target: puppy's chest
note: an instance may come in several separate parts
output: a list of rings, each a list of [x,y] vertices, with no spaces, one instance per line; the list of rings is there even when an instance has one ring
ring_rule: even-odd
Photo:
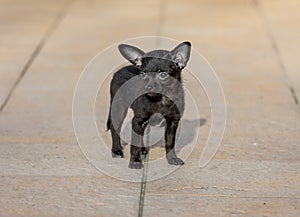
[[[172,101],[166,97],[164,96],[163,96],[161,101],[160,102],[161,105],[165,107],[169,107],[173,105]]]
[[[157,102],[151,103],[151,106],[148,107],[148,111],[149,111],[152,113],[158,113],[165,114],[177,112],[179,109],[179,111],[183,111],[184,107],[184,100],[182,99],[178,99],[173,101],[171,100],[167,97],[163,96],[161,100]]]

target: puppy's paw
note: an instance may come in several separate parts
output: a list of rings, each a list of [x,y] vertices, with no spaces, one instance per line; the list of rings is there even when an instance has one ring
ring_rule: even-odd
[[[143,168],[143,166],[142,162],[133,162],[131,160],[128,167],[132,169],[139,169]]]
[[[117,151],[112,151],[112,157],[115,158],[124,158],[124,155],[122,150],[115,150]]]
[[[184,161],[177,157],[173,157],[171,158],[167,158],[169,164],[172,165],[183,165],[184,163]]]

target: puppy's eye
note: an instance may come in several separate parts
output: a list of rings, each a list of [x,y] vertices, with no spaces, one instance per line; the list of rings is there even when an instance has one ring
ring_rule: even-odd
[[[160,72],[159,75],[159,79],[164,80],[168,78],[169,76],[170,75],[166,72]]]
[[[141,72],[140,75],[142,79],[146,79],[147,77],[146,73],[145,72]]]

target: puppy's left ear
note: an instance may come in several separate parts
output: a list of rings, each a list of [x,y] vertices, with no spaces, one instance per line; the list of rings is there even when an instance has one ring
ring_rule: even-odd
[[[177,46],[171,51],[172,58],[173,60],[179,68],[179,69],[183,69],[186,65],[190,57],[191,47],[191,43],[189,42],[185,42],[181,43]]]
[[[124,44],[120,44],[118,47],[119,50],[123,57],[129,61],[136,66],[140,67],[142,64],[142,57],[144,56],[144,52],[138,48],[130,45]]]

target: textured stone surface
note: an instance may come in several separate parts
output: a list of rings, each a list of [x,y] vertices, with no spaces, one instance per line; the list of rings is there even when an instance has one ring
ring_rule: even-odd
[[[298,102],[300,98],[300,85],[299,62],[297,56],[299,56],[299,47],[297,46],[300,42],[300,35],[299,28],[300,16],[298,10],[300,7],[300,2],[295,0],[287,1],[277,1],[275,2],[267,0],[264,0],[260,2],[261,13],[265,20],[271,39],[274,40],[276,52],[278,53],[279,63],[285,72],[286,74],[286,82],[294,89]]]
[[[14,0],[10,1],[0,0],[1,7],[0,32],[0,45],[1,49],[0,54],[1,58],[0,71],[0,77],[1,81],[0,90],[0,105],[2,106],[11,89],[37,47],[46,36],[48,31],[58,15],[60,14],[64,7],[65,1],[50,1],[45,4],[43,2],[31,0],[23,1]]]
[[[288,87],[292,85],[299,97],[298,63],[296,59],[299,55],[299,26],[297,10],[299,5],[296,0],[258,1],[243,0],[185,1],[81,1],[72,2],[20,82],[0,115],[0,216],[138,216],[141,183],[129,183],[112,178],[94,168],[84,156],[77,143],[72,126],[72,98],[80,73],[91,58],[104,48],[131,37],[154,35],[158,34],[180,40],[190,40],[195,48],[207,58],[217,72],[224,90],[227,104],[227,127],[221,147],[212,161],[204,168],[198,168],[198,161],[209,133],[211,122],[209,100],[190,73],[184,72],[184,84],[192,94],[199,108],[199,117],[195,118],[187,109],[183,123],[181,145],[188,145],[199,135],[195,148],[184,165],[169,175],[146,184],[144,216],[290,216],[300,216],[300,121],[300,114]],[[1,48],[0,104],[4,99],[35,48],[59,12],[63,9],[65,2],[55,1],[29,1],[1,1],[7,10],[1,9]],[[109,76],[99,91],[95,106],[99,132],[106,144],[110,144],[110,135],[104,130],[108,107]],[[158,146],[150,151],[150,160],[164,157],[164,149]],[[126,145],[125,158],[120,164],[129,160],[129,149]],[[162,160],[161,169],[168,168],[167,162]],[[192,105],[188,100],[187,107]]]

